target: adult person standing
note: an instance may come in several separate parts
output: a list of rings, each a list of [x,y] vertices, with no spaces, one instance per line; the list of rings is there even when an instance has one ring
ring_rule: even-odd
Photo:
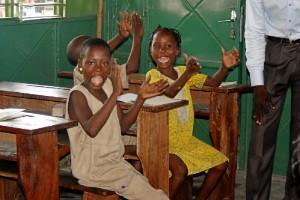
[[[287,92],[290,87],[292,94],[291,104],[293,112],[291,112],[290,135],[290,150],[285,192],[285,199],[300,199],[297,180],[293,175],[292,162],[292,155],[297,144],[292,142],[297,140],[300,134],[300,29],[300,1],[296,0],[246,0],[246,22],[245,31],[246,47],[247,67],[250,74],[251,84],[253,88],[253,118],[252,131],[247,169],[246,192],[247,200],[258,199],[262,200],[269,199],[274,158],[278,128]]]

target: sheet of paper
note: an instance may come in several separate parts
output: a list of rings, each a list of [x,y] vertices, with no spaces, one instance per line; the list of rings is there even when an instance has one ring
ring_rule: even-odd
[[[21,117],[26,115],[27,114],[21,111],[25,110],[25,109],[9,108],[5,108],[7,109],[0,109],[0,121],[2,121],[16,118]]]
[[[232,81],[234,82],[222,82],[219,87],[221,87],[232,86],[237,85],[237,81]]]
[[[174,99],[162,96],[156,96],[151,98],[150,98],[145,101],[144,104],[145,105],[162,105],[172,103],[181,101],[178,99]],[[137,95],[132,93],[128,93],[121,95],[118,97],[118,101],[124,102],[127,103],[134,103],[136,101]]]

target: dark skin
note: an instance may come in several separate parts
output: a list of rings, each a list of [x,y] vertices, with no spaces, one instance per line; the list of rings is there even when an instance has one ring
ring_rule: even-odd
[[[145,100],[148,98],[162,94],[165,90],[163,89],[169,84],[164,79],[156,84],[149,84],[150,79],[145,80],[138,95],[136,102],[128,112],[124,114],[120,106],[117,102],[117,97],[123,92],[120,77],[120,72],[119,68],[115,66],[115,62],[110,70],[110,54],[108,49],[102,46],[92,46],[87,49],[86,56],[77,64],[83,68],[84,82],[81,84],[88,89],[91,93],[95,97],[104,104],[100,110],[93,115],[87,103],[86,97],[80,91],[73,91],[70,96],[70,102],[68,108],[69,114],[71,119],[76,120],[80,123],[84,130],[90,137],[94,138],[99,132],[107,121],[114,107],[117,106],[119,119],[122,132],[127,131],[136,120],[136,118]],[[110,97],[106,95],[102,87],[108,78],[111,79],[113,86],[113,92]],[[95,79],[99,80],[101,81],[95,81]]]
[[[139,64],[140,60],[140,56],[141,44],[144,31],[142,18],[135,12],[130,14],[127,12],[122,12],[120,15],[120,22],[117,23],[119,32],[117,35],[108,42],[111,51],[113,51],[123,42],[131,35],[133,40],[132,45],[131,51],[127,61],[126,71],[127,75],[138,71]],[[84,41],[92,37],[85,35],[73,40],[68,44],[67,51],[68,59],[72,62],[71,64],[76,66],[80,57],[80,48]]]
[[[257,125],[261,125],[264,121],[264,115],[269,113],[270,112],[275,109],[275,107],[271,99],[271,97],[267,91],[264,85],[257,85],[257,86],[253,86],[253,117]]]
[[[176,58],[180,53],[181,50],[176,40],[172,34],[166,31],[160,30],[154,36],[150,48],[151,57],[157,66],[157,70],[161,72],[164,75],[176,81],[166,88],[165,95],[169,97],[174,98],[191,77],[195,75],[201,68],[197,58],[193,57],[189,58],[186,54],[184,55],[186,64],[186,71],[179,77],[174,68],[175,64]],[[184,162],[176,155],[170,153],[170,159],[169,168],[172,173],[170,180],[169,196],[171,200],[176,198],[177,192],[184,182],[188,173],[188,170]],[[208,76],[204,84],[205,85],[215,87],[219,86],[226,77],[230,69],[234,67],[240,60],[238,52],[236,48],[227,54],[223,48],[221,49],[222,61],[222,65],[218,71],[211,77]],[[228,162],[225,162],[210,169],[207,174],[197,197],[197,200],[207,199],[224,173],[227,168]]]

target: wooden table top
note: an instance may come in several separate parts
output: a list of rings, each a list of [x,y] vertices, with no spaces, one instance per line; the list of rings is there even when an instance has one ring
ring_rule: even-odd
[[[31,113],[26,113],[26,115],[22,117],[17,118],[3,121],[0,121],[0,131],[5,132],[15,133],[22,134],[27,134],[32,135],[41,133],[45,132],[54,131],[61,129],[68,128],[75,126],[78,124],[76,121],[64,119],[65,118],[54,117],[46,115],[35,114]]]
[[[205,91],[209,92],[211,91],[219,93],[224,93],[243,92],[248,92],[252,90],[251,86],[250,85],[246,85],[239,84],[235,85],[220,87],[213,87],[203,86],[202,88],[192,87],[191,86],[191,90]],[[134,84],[142,84],[145,79],[145,74],[142,74],[134,73],[129,75],[129,83]]]
[[[160,105],[142,105],[144,106],[140,109],[143,111],[150,112],[155,112],[153,113],[165,111],[180,107],[184,106],[188,104],[188,101],[186,100],[182,100],[180,101],[171,103]],[[121,106],[122,109],[126,110],[131,108],[133,104],[120,102]]]
[[[65,103],[69,93],[70,89],[70,88],[59,87],[42,85],[30,84],[25,83],[9,82],[0,82],[0,95],[17,97],[22,98],[37,99],[42,100],[55,101]]]

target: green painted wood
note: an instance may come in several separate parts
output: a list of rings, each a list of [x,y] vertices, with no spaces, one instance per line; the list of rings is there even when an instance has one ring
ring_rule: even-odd
[[[141,64],[139,72],[144,73],[153,67],[153,66],[148,54],[148,39],[152,31],[159,25],[166,26],[178,29],[182,35],[182,52],[198,57],[203,67],[202,72],[211,75],[220,67],[220,46],[222,46],[228,51],[234,47],[239,49],[242,62],[230,74],[226,81],[230,81],[237,80],[239,83],[250,84],[249,77],[246,69],[244,52],[245,50],[243,37],[244,17],[244,7],[245,1],[225,0],[214,1],[208,0],[144,0],[140,1],[134,0],[122,1],[114,0],[106,1],[103,28],[103,38],[107,40],[113,37],[117,32],[115,23],[119,16],[118,13],[123,10],[131,11],[136,10],[140,12],[143,17],[145,30],[143,41]],[[248,148],[251,132],[252,94],[243,94],[241,97],[240,123],[239,154],[239,168],[245,169],[246,167],[248,152]],[[284,175],[287,161],[287,143],[289,134],[286,128],[289,121],[289,109],[288,102],[283,115],[283,121],[280,126],[274,168],[274,173]],[[211,144],[208,131],[208,121],[196,119],[195,122],[195,128],[194,135]],[[237,15],[236,22],[236,39],[230,39],[230,23],[218,23],[218,21],[229,19],[232,8],[236,8]],[[130,49],[131,39],[123,44],[114,54],[114,56],[120,58],[120,62],[126,62]],[[184,62],[182,58],[178,60],[179,65]],[[289,96],[286,100],[289,101]]]
[[[207,0],[129,0],[124,1],[116,0],[106,0],[104,7],[102,39],[110,40],[117,32],[116,22],[119,18],[119,11],[138,11],[143,16],[145,31],[143,40],[140,73],[144,73],[153,67],[148,54],[148,39],[151,33],[158,25],[167,26],[179,29],[183,38],[183,52],[196,56],[200,59],[203,67],[202,72],[211,75],[217,70],[220,64],[220,46],[224,46],[228,51],[234,46],[239,48],[242,61],[240,65],[234,69],[227,80],[236,80],[241,83],[249,83],[249,77],[246,69],[244,53],[244,42],[240,34],[238,25],[242,12],[240,8],[246,1],[222,0],[215,1]],[[58,71],[72,70],[73,66],[68,63],[65,53],[68,42],[77,35],[85,34],[95,36],[97,19],[96,18],[98,0],[68,0],[67,15],[66,19],[54,19],[22,22],[12,19],[0,20],[0,81],[12,81],[65,86],[71,87],[74,81],[55,77]],[[285,175],[288,153],[288,149],[290,114],[290,92],[287,97],[278,136],[274,167],[274,173]],[[246,165],[248,148],[251,130],[252,94],[243,94],[241,98],[239,153],[239,168],[245,169]],[[230,24],[216,22],[224,19],[229,19],[231,8],[237,8],[237,35],[235,40],[230,39]],[[209,143],[208,126],[207,120],[195,120],[195,135]],[[119,63],[126,62],[131,46],[131,37],[120,48],[116,50],[113,56],[119,58]],[[178,63],[182,63],[183,59],[179,59]]]
[[[22,22],[22,23],[13,19],[7,20],[0,20],[0,81],[10,81],[31,83],[51,85],[72,86],[73,84],[72,80],[57,79],[57,71],[70,70],[74,69],[68,62],[66,56],[66,46],[71,39],[78,35],[85,34],[95,36],[96,34],[96,16],[87,16],[85,17],[80,17],[61,19],[39,20]]]

